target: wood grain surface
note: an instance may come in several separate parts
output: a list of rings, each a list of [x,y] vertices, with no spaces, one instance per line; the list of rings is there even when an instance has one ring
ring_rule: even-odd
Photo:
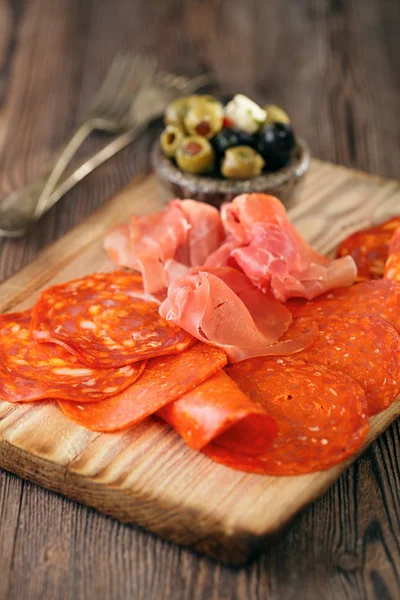
[[[22,185],[39,172],[84,110],[117,49],[135,49],[156,54],[165,67],[193,74],[211,66],[226,88],[251,93],[257,98],[279,102],[289,110],[299,131],[307,138],[316,156],[390,177],[398,176],[399,5],[397,0],[321,0],[217,1],[73,0],[0,0],[0,196]],[[400,578],[399,527],[400,502],[399,451],[399,427],[397,422],[357,461],[324,497],[297,518],[283,537],[249,568],[236,570],[218,564],[105,517],[5,473],[0,473],[0,599],[168,598],[185,599],[277,599],[397,598]],[[24,240],[0,242],[0,274],[6,278],[31,260],[40,249],[78,223],[147,164],[147,152],[152,136],[148,136],[84,180]],[[102,142],[97,138],[90,147]]]
[[[330,470],[298,477],[268,477],[238,472],[215,463],[200,453],[190,450],[179,436],[164,423],[152,418],[129,431],[112,434],[97,434],[70,422],[53,401],[14,406],[0,400],[0,466],[35,483],[93,507],[122,521],[138,524],[166,539],[185,545],[230,564],[244,565],[266,548],[295,514],[329,487],[355,458],[351,458]],[[131,217],[160,210],[168,199],[153,174],[132,182],[81,224],[41,253],[33,262],[0,286],[0,311],[24,310],[34,305],[41,291],[47,287],[97,271],[107,271],[115,267],[101,247],[104,236],[112,226]],[[328,163],[314,160],[292,204],[289,214],[296,227],[315,249],[327,254],[347,235],[363,224],[367,226],[397,214],[400,201],[400,182],[378,178]],[[400,415],[400,401],[372,420],[370,432],[358,455]]]

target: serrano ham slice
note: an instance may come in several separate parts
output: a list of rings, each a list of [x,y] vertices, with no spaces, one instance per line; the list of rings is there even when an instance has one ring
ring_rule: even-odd
[[[113,229],[106,237],[104,243],[104,248],[116,264],[137,270],[142,274],[145,290],[150,293],[157,292],[168,285],[171,271],[166,268],[172,260],[182,268],[202,265],[210,253],[218,248],[223,239],[224,235],[219,212],[216,208],[203,203],[190,200],[174,200],[163,210],[157,213],[140,217],[133,217],[129,225],[120,225]]]
[[[307,364],[300,360],[289,358],[258,358],[245,361],[227,368],[227,373],[253,402],[262,406],[277,423],[278,433],[272,444],[263,454],[249,455],[229,447],[230,431],[227,431],[228,442],[225,446],[224,434],[203,449],[204,453],[218,462],[235,469],[269,475],[298,475],[328,469],[351,455],[360,447],[369,429],[364,391],[356,382],[344,373],[327,369],[324,365]]]
[[[309,345],[312,340],[312,334],[303,335],[293,340],[286,339],[282,344],[276,343],[289,326],[292,318],[288,310],[269,294],[263,294],[247,281],[244,275],[233,269],[213,269],[209,272],[201,271],[190,274],[184,278],[173,282],[168,289],[168,297],[160,307],[160,314],[169,321],[176,324],[201,341],[219,347],[226,352],[231,363],[255,356],[289,354],[299,351]]]
[[[289,220],[283,205],[278,199],[262,194],[243,194],[224,207],[222,214],[223,223],[226,229],[227,237],[226,244],[207,259],[206,266],[223,266],[223,260],[236,262],[253,284],[263,291],[271,290],[277,299],[284,302],[293,297],[302,297],[311,299],[333,288],[351,285],[354,281],[357,273],[355,263],[350,256],[331,261],[315,252],[301,237]]]
[[[0,316],[0,397],[10,402],[30,402],[47,398],[62,398],[80,403],[97,401],[118,393],[138,379],[144,369],[146,361],[140,361],[125,367],[105,369],[90,368],[58,344],[41,344],[34,340],[30,334],[31,310]]]
[[[31,328],[33,337],[39,342],[54,342],[79,357],[81,361],[90,366],[106,368],[124,366],[134,362],[156,356],[181,352],[193,342],[192,337],[180,328],[160,317],[158,311],[159,305],[155,296],[151,302],[143,291],[141,276],[120,271],[112,273],[99,273],[49,288],[41,296],[33,311]]]
[[[58,404],[67,417],[90,430],[108,432],[126,429],[155,413],[165,405],[175,400],[201,383],[218,371],[226,364],[226,354],[220,350],[198,343],[187,350],[178,354],[150,359],[141,377],[131,386],[121,393],[100,402],[96,402],[81,404],[58,400]]]

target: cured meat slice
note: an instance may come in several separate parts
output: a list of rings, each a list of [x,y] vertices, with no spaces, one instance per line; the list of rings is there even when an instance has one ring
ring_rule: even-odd
[[[108,432],[126,429],[141,421],[154,413],[170,402],[175,400],[201,383],[218,371],[226,364],[226,354],[220,350],[198,343],[180,354],[150,359],[141,377],[131,386],[121,393],[100,402],[81,404],[73,403],[59,400],[58,403],[66,416],[75,422],[91,430],[97,431]]]
[[[165,209],[154,214],[137,217],[133,217],[129,225],[120,225],[113,229],[106,237],[104,241],[104,248],[116,264],[129,267],[142,273],[145,290],[150,293],[156,292],[167,286],[169,282],[169,278],[174,271],[165,267],[171,261],[184,267],[199,266],[203,264],[210,253],[217,249],[224,236],[219,210],[209,205],[191,200],[174,200]]]
[[[187,257],[185,264],[193,267],[200,266],[204,264],[208,256],[218,248],[224,239],[224,232],[219,211],[214,207],[204,203],[191,200],[184,200],[180,202],[180,206],[189,224],[189,228],[184,246],[186,247]]]
[[[135,362],[135,364],[113,369],[94,369],[88,367],[60,346],[55,344],[40,344],[32,338],[29,329],[31,318],[31,310],[18,313],[12,313],[0,316],[0,397],[9,402],[30,402],[46,398],[62,398],[83,403],[103,399],[119,392],[130,385],[141,375],[146,361]]]
[[[383,278],[385,262],[387,258],[390,240],[391,236],[388,232],[380,231],[374,228],[367,231],[356,232],[344,240],[339,246],[337,250],[336,256],[339,257],[351,256],[355,261],[357,268],[357,281],[363,281],[371,279],[378,279]]]
[[[277,421],[278,433],[270,448],[263,455],[252,456],[224,447],[224,434],[202,450],[211,458],[234,469],[256,473],[272,475],[298,475],[327,469],[349,457],[360,447],[368,431],[365,396],[361,387],[346,374],[329,369],[322,365],[307,364],[300,360],[289,358],[257,358],[247,360],[227,368],[227,373],[250,399],[264,407],[269,415]]]
[[[232,264],[232,260],[241,269],[254,285],[264,292],[270,290],[279,301],[284,302],[293,297],[313,298],[331,289],[352,284],[357,274],[354,262],[350,256],[331,261],[315,252],[302,238],[288,219],[284,206],[278,199],[262,194],[242,194],[223,207],[222,218],[227,234],[226,242],[213,254],[207,259],[206,266],[222,266]]]
[[[389,322],[400,334],[400,283],[383,279],[381,280],[367,281],[350,287],[333,290],[327,294],[308,302],[292,300],[287,303],[287,307],[291,310],[293,316],[306,316],[315,317],[324,315],[357,314],[382,318]]]
[[[338,246],[336,255],[339,257],[352,256],[357,266],[357,281],[363,281],[371,279],[379,279],[383,277],[385,265],[388,255],[390,242],[394,232],[400,225],[400,217],[395,217],[381,224],[357,231],[349,236]]]
[[[400,282],[400,227],[395,231],[389,246],[389,254],[387,260],[385,264],[384,275],[385,278],[396,281],[396,282]]]
[[[291,321],[291,316],[288,310],[269,294],[263,294],[248,282],[244,275],[232,269],[227,268],[210,272],[199,271],[172,283],[168,290],[168,296],[160,308],[160,314],[169,321],[176,324],[201,341],[222,348],[227,354],[231,362],[237,362],[249,357],[272,354],[290,354],[306,347],[310,342],[310,335],[299,336],[296,340],[287,340],[280,345],[277,341],[287,329]]]
[[[225,438],[221,442],[226,447],[236,451],[251,455],[265,452],[271,444],[276,435],[276,423],[261,406],[251,401],[238,387],[226,373],[220,371],[175,401],[163,407],[156,415],[169,423],[183,438],[191,448],[198,450],[203,448],[223,434]]]
[[[52,287],[43,292],[33,311],[31,328],[33,337],[40,342],[51,342],[62,345],[68,351],[78,356],[86,365],[106,368],[123,366],[147,358],[180,352],[192,343],[192,337],[178,327],[159,316],[157,303],[148,300],[143,290],[140,276],[130,273],[99,273]]]
[[[368,413],[372,415],[377,414],[392,404],[400,394],[400,336],[388,322],[380,318],[357,315],[342,315],[316,317],[311,318],[319,327],[319,335],[316,341],[309,347],[296,355],[296,358],[313,363],[320,363],[330,368],[342,371],[353,378],[364,389],[368,405]]]

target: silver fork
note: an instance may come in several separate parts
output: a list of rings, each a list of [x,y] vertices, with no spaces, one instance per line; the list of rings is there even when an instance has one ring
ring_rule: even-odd
[[[21,190],[14,192],[7,197],[0,201],[0,236],[7,237],[20,237],[26,234],[30,226],[46,212],[66,193],[87,175],[136,139],[145,129],[152,120],[161,116],[167,104],[172,100],[180,95],[193,93],[213,82],[212,77],[207,73],[191,78],[162,71],[155,74],[152,80],[142,87],[135,99],[131,98],[131,116],[133,124],[131,128],[114,139],[93,155],[86,157],[64,171],[40,212],[35,207],[38,196],[48,175],[34,182]]]
[[[132,98],[139,91],[141,86],[147,83],[154,74],[156,63],[154,58],[126,55],[117,55],[114,60],[84,120],[61,151],[53,166],[52,170],[41,191],[33,215],[33,219],[37,219],[47,202],[50,195],[63,172],[76,152],[82,144],[93,131],[99,130],[111,133],[116,133],[127,130],[132,126],[131,109]]]

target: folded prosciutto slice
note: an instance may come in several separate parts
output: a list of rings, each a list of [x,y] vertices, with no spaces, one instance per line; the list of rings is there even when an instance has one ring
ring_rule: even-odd
[[[174,200],[163,210],[154,214],[132,218],[129,224],[116,226],[105,238],[104,248],[116,264],[137,270],[142,274],[145,291],[152,294],[168,286],[170,279],[184,273],[194,266],[201,266],[210,254],[216,250],[222,242],[224,234],[219,211],[212,206],[191,200]]]
[[[309,346],[316,332],[303,332],[294,339],[287,339],[281,343],[277,343],[282,334],[288,329],[292,319],[290,312],[269,293],[262,293],[239,271],[227,267],[194,272],[171,283],[168,289],[168,295],[159,308],[161,316],[179,326],[201,341],[223,349],[232,363],[256,356],[291,354]]]
[[[213,266],[217,267],[236,264],[261,291],[271,290],[275,298],[283,302],[292,297],[302,297],[311,299],[331,289],[350,285],[354,282],[357,272],[353,259],[348,256],[331,261],[314,251],[298,233],[288,219],[285,209],[281,202],[274,197],[261,194],[243,194],[222,207],[221,215],[226,234],[225,242],[206,260],[206,267]]]

